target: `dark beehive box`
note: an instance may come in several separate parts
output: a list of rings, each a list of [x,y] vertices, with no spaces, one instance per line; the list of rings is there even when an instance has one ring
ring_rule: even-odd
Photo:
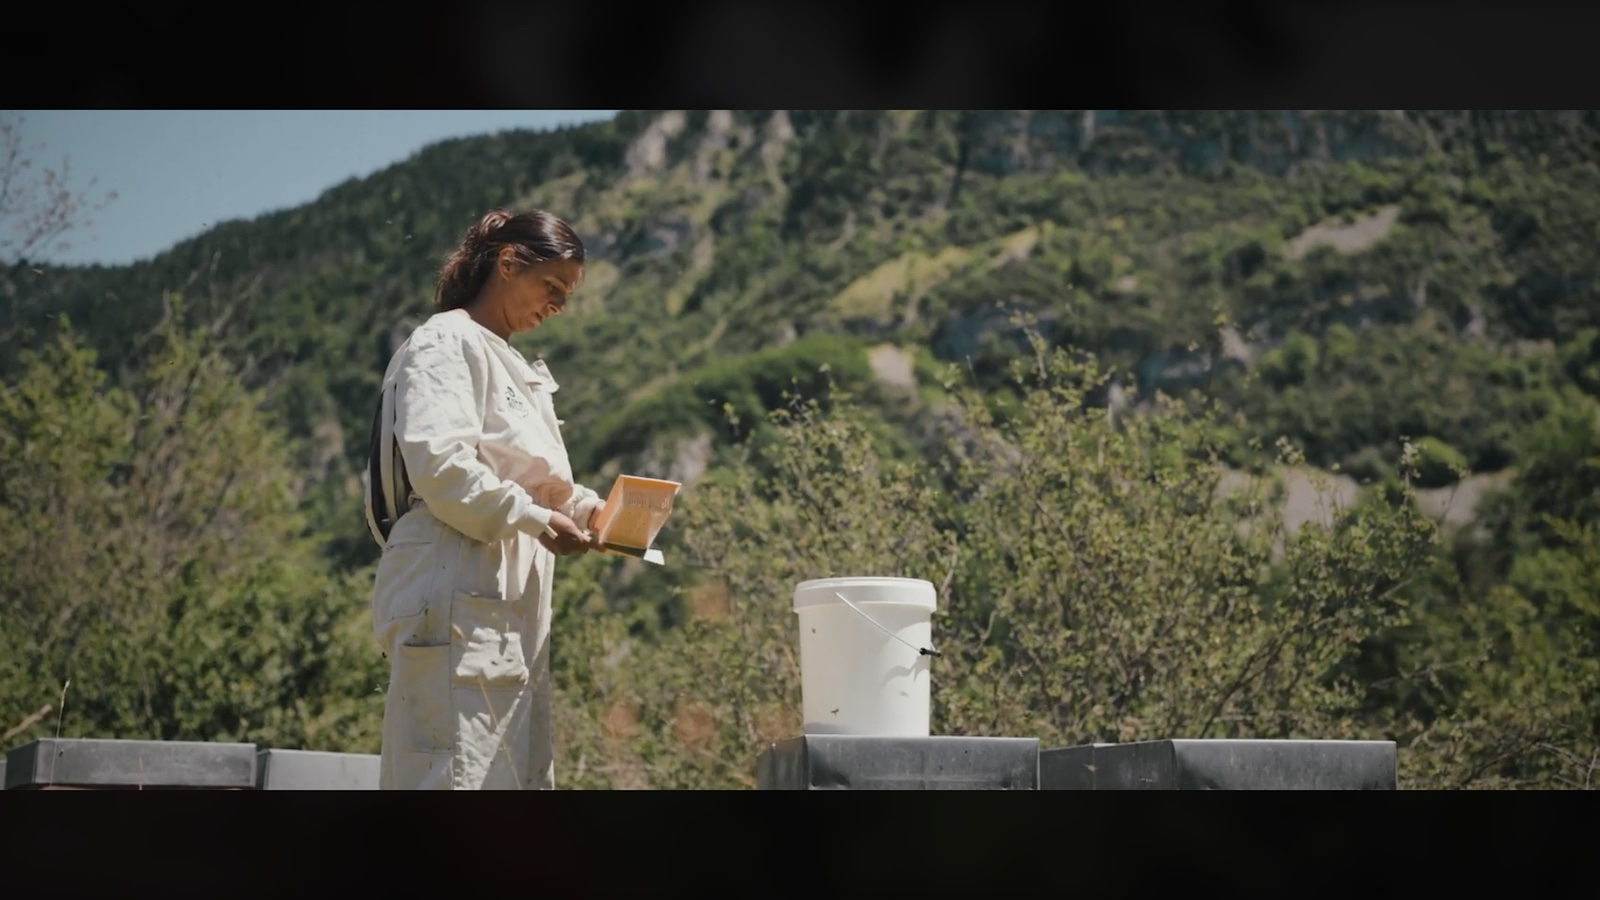
[[[757,760],[757,787],[761,790],[949,790],[1033,790],[1039,787],[1039,743],[1034,738],[959,737],[955,736],[901,737],[806,735],[771,744]]]
[[[5,772],[5,789],[226,789],[253,790],[256,786],[256,748],[254,744],[87,739],[41,739],[8,751]]]
[[[1125,744],[1098,744],[1043,750],[1040,755],[1041,790],[1397,790],[1396,744],[1385,741],[1298,740],[1160,740]]]

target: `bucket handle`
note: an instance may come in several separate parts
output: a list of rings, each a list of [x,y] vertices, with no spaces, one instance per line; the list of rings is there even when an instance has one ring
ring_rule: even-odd
[[[942,657],[942,653],[930,647],[919,648],[885,628],[874,620],[836,590],[835,595],[850,608],[885,634],[915,651],[920,655],[927,656]]]

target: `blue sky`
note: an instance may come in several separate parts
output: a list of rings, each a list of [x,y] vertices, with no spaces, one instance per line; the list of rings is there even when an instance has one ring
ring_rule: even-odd
[[[517,128],[545,129],[612,118],[615,110],[378,110],[374,111],[180,110],[29,110],[20,112],[25,146],[45,145],[39,164],[58,168],[63,155],[70,161],[71,187],[85,189],[91,176],[98,179],[90,196],[114,190],[118,197],[92,216],[92,226],[70,234],[71,248],[49,254],[46,262],[124,264],[149,258],[220,223],[304,204],[349,178],[370,175],[440,140]]]

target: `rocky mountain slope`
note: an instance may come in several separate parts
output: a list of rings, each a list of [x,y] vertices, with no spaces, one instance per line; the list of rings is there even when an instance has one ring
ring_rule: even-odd
[[[311,204],[247,221],[226,223],[146,263],[121,268],[47,269],[8,278],[15,318],[42,335],[64,318],[84,329],[109,365],[129,363],[139,334],[172,307],[199,322],[227,310],[222,337],[253,370],[292,432],[305,440],[303,463],[336,551],[353,563],[371,557],[353,507],[373,388],[393,347],[429,312],[432,271],[462,229],[489,206],[542,206],[572,220],[589,244],[592,264],[572,311],[519,343],[547,359],[563,381],[562,406],[579,473],[597,484],[621,469],[692,480],[738,432],[726,423],[729,408],[749,418],[828,381],[879,387],[886,417],[914,435],[949,361],[997,389],[1017,310],[1034,316],[1055,340],[1098,352],[1125,372],[1100,401],[1115,409],[1136,407],[1155,391],[1202,387],[1241,412],[1235,467],[1261,462],[1249,441],[1288,434],[1316,467],[1339,468],[1354,481],[1382,481],[1398,456],[1402,436],[1423,442],[1436,488],[1452,484],[1451,465],[1492,474],[1517,464],[1517,434],[1568,390],[1596,390],[1595,242],[1600,233],[1599,114],[1477,111],[1268,112],[679,110],[623,113],[615,121],[545,133],[513,132],[441,143],[379,173],[338,186]]]

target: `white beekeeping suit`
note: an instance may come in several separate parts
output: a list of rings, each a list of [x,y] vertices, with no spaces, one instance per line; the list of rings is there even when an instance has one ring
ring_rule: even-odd
[[[382,737],[380,789],[548,789],[554,787],[549,642],[554,555],[537,541],[555,509],[585,528],[602,498],[575,482],[550,397],[559,387],[542,361],[531,364],[504,340],[459,310],[433,315],[396,351],[384,379],[367,500],[368,525],[384,547],[370,598],[374,633],[391,666]]]

